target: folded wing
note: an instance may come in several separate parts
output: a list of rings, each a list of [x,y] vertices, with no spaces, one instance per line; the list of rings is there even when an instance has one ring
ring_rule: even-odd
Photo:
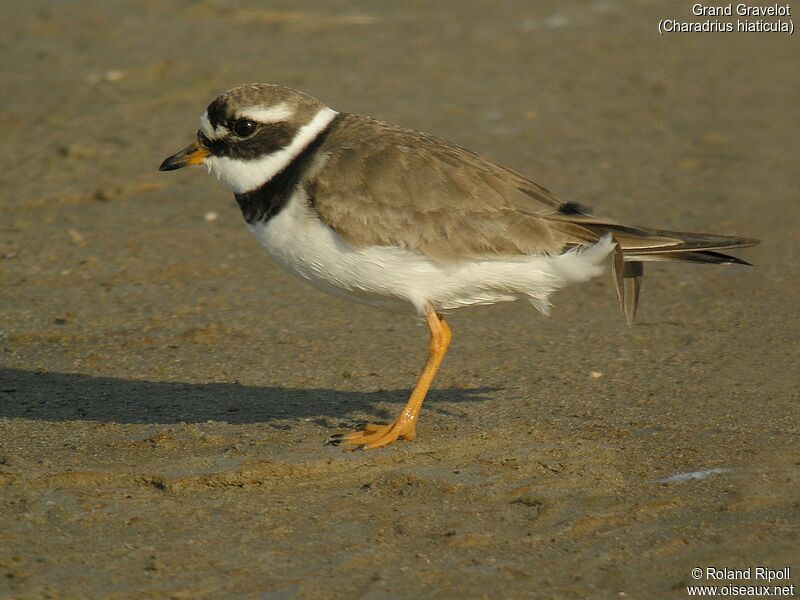
[[[306,184],[314,209],[347,243],[357,248],[374,245],[403,247],[443,263],[516,256],[558,254],[575,247],[593,243],[609,233],[617,243],[613,262],[617,293],[629,324],[635,316],[644,261],[681,261],[723,264],[748,263],[718,251],[755,245],[758,241],[744,238],[633,227],[588,215],[581,206],[562,200],[535,183],[468,150],[426,134],[393,126],[365,117],[344,114],[334,125],[324,141],[324,158]]]

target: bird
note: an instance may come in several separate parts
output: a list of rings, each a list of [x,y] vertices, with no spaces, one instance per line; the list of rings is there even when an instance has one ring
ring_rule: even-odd
[[[428,358],[402,412],[389,424],[370,424],[336,439],[350,448],[379,449],[400,439],[413,441],[423,401],[444,358],[452,337],[444,313],[462,307],[526,299],[541,313],[549,314],[551,293],[568,285],[584,282],[610,268],[619,303],[628,325],[634,323],[645,262],[670,261],[721,264],[750,264],[720,251],[755,246],[759,240],[732,236],[672,231],[633,226],[595,216],[581,204],[563,200],[524,176],[477,153],[434,136],[353,113],[335,111],[310,95],[277,84],[253,83],[233,88],[214,99],[202,114],[195,141],[163,161],[159,169],[166,172],[190,165],[203,165],[232,190],[250,232],[277,264],[287,271],[326,293],[381,308],[409,313],[425,321],[429,331]]]

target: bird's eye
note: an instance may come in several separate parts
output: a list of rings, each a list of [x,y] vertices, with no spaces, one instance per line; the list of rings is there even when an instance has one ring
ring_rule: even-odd
[[[231,125],[230,128],[237,137],[242,138],[246,138],[253,134],[257,127],[257,123],[249,119],[242,119],[234,121]]]

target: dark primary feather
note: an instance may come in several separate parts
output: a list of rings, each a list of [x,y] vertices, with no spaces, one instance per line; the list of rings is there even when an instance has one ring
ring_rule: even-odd
[[[569,248],[593,243],[610,233],[618,244],[614,270],[620,302],[630,323],[635,315],[642,269],[639,259],[719,263],[747,263],[717,251],[752,246],[758,241],[736,237],[632,227],[586,214],[578,204],[562,201],[546,189],[515,172],[495,164],[480,155],[430,135],[401,128],[363,116],[342,114],[328,132],[322,151],[326,155],[306,184],[313,206],[323,220],[354,248],[375,245],[404,247],[443,263],[456,263],[466,259],[557,254]]]

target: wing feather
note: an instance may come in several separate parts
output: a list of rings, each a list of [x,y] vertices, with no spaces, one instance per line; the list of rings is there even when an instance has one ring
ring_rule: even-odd
[[[325,164],[307,184],[313,205],[324,221],[348,243],[356,247],[372,245],[394,245],[417,251],[437,261],[450,262],[479,257],[558,253],[568,246],[585,244],[599,239],[600,235],[582,225],[558,218],[560,207],[566,205],[544,189],[470,151],[431,136],[355,115],[344,115],[338,128],[330,132],[325,142]]]
[[[603,236],[612,233],[625,261],[650,260],[685,260],[720,263],[713,250],[754,246],[758,241],[744,238],[633,227],[589,215],[577,204],[561,200],[542,186],[473,152],[435,137],[357,115],[341,114],[321,148],[325,160],[306,183],[313,206],[324,221],[354,248],[375,245],[404,247],[445,263],[469,259],[562,253],[567,248],[594,243]]]

